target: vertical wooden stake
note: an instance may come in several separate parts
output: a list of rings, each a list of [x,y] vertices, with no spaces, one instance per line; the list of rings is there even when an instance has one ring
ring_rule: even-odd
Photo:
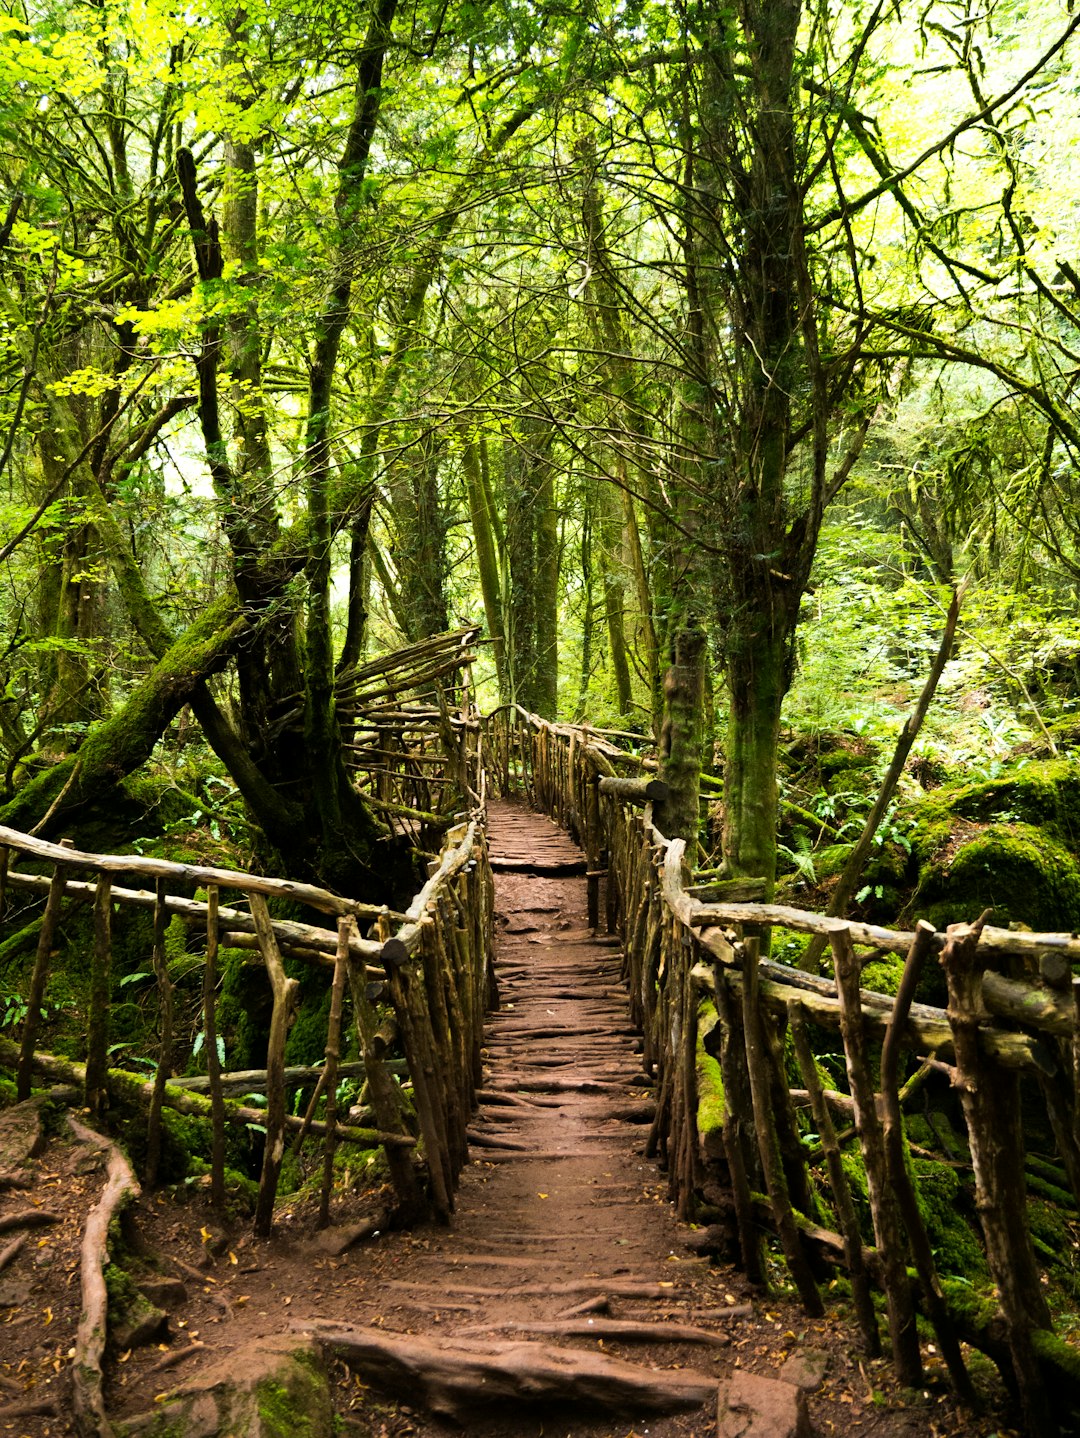
[[[762,1251],[762,1236],[755,1221],[746,1158],[744,1127],[752,1112],[741,1018],[733,1002],[727,978],[720,964],[714,965],[716,1007],[721,1028],[720,1063],[724,1092],[723,1141],[731,1182],[734,1208],[744,1271],[752,1283],[762,1284],[765,1274]]]
[[[94,943],[91,968],[84,1101],[93,1119],[99,1123],[103,1118],[107,1104],[107,1065],[111,987],[111,878],[102,872],[97,879],[93,916]]]
[[[815,1063],[806,1024],[804,1007],[799,1001],[788,1001],[789,1025],[798,1066],[809,1095],[812,1114],[826,1160],[834,1203],[842,1235],[857,1319],[863,1338],[865,1352],[871,1357],[879,1357],[881,1350],[880,1336],[863,1257],[862,1239],[835,1129]]]
[[[267,1083],[266,1140],[253,1228],[257,1236],[270,1237],[273,1225],[273,1211],[284,1148],[286,1097],[284,1068],[286,1038],[291,1012],[299,986],[297,981],[287,978],[265,900],[261,895],[252,892],[248,897],[261,952],[273,992],[273,1003],[267,1057]]]
[[[51,955],[58,927],[65,888],[64,870],[57,865],[51,881],[40,931],[28,998],[28,1005],[22,1033],[17,1071],[17,1097],[21,1101],[30,1096],[32,1085],[32,1061],[41,1019],[41,1009],[44,998]],[[72,847],[72,840],[66,839],[61,841],[65,847]]]
[[[967,1125],[976,1190],[976,1207],[982,1224],[988,1262],[998,1292],[1026,1431],[1036,1438],[1051,1438],[1059,1432],[1035,1353],[1031,1330],[1052,1328],[1050,1313],[1040,1281],[1028,1225],[1019,1081],[1017,1074],[985,1061],[980,1052],[978,1028],[982,1013],[982,978],[985,961],[979,950],[979,940],[990,910],[972,924],[949,925],[942,957],[948,988],[947,1012],[952,1032],[962,1104]]]
[[[223,1209],[225,1202],[225,1132],[224,1103],[216,1021],[216,994],[218,978],[219,922],[219,890],[217,885],[209,885],[207,892],[207,947],[203,989],[204,1046],[207,1058],[212,1121],[211,1172],[211,1202],[216,1209]]]
[[[770,1058],[762,1025],[759,1000],[759,975],[760,939],[748,936],[744,942],[743,993],[743,1022],[754,1119],[763,1171],[777,1229],[787,1264],[807,1313],[812,1316],[823,1316],[824,1307],[795,1223],[770,1101]]]
[[[906,1252],[895,1195],[888,1181],[884,1136],[877,1108],[859,990],[860,967],[851,942],[849,931],[845,928],[831,934],[848,1078],[863,1156],[876,1241],[881,1258],[894,1363],[900,1383],[913,1388],[922,1381],[922,1369],[912,1292],[906,1264]]]
[[[365,972],[362,964],[350,958],[348,973],[354,1020],[361,1057],[364,1063],[370,1098],[378,1127],[385,1132],[404,1132],[398,1091],[376,1050],[376,1015],[367,997]],[[385,1152],[391,1179],[403,1219],[407,1221],[419,1214],[421,1207],[420,1194],[412,1159],[408,1150],[388,1147]],[[389,935],[389,925],[381,918],[379,933],[384,942]]]
[[[940,1283],[932,1251],[910,1175],[899,1096],[899,1064],[901,1039],[925,960],[937,935],[932,925],[920,919],[907,957],[882,1049],[880,1070],[885,1150],[888,1179],[898,1201],[923,1292],[923,1300],[931,1320],[957,1396],[968,1405],[974,1403],[975,1396]]]
[[[343,916],[338,918],[338,942],[332,986],[325,1055],[326,1121],[327,1129],[325,1141],[323,1174],[318,1219],[318,1227],[325,1228],[330,1220],[330,1206],[333,1183],[333,1168],[336,1145],[337,1101],[337,1074],[340,1057],[340,1039],[344,993],[349,963],[349,942],[351,918]]]
[[[161,1036],[159,1056],[148,1115],[146,1173],[146,1186],[151,1189],[156,1185],[160,1162],[161,1136],[161,1116],[165,1087],[171,1072],[173,1025],[173,988],[168,972],[165,940],[168,917],[166,906],[166,884],[164,878],[156,880],[153,928],[152,961],[157,980],[160,1006]]]

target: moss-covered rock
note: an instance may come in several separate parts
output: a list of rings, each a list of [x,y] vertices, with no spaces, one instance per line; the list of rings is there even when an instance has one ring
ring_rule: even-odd
[[[938,1268],[941,1273],[965,1278],[976,1283],[990,1278],[983,1247],[973,1226],[974,1215],[973,1204],[956,1170],[945,1164],[922,1158],[912,1158],[911,1165],[919,1206]]]
[[[226,1433],[232,1438],[334,1438],[335,1426],[329,1382],[320,1350],[309,1340],[292,1334],[261,1339],[243,1346],[159,1403],[154,1411],[115,1425],[119,1438],[215,1438]]]
[[[1026,823],[998,822],[974,832],[970,838],[923,866],[915,907],[939,927],[963,919],[972,919],[985,908],[992,908],[997,926],[1019,921],[1037,930],[1073,930],[1080,926],[1080,866],[1067,848],[1047,831]]]
[[[1044,761],[1023,761],[996,778],[954,788],[949,795],[951,810],[962,817],[981,822],[1019,822],[1050,830],[1071,850],[1080,849],[1080,764],[1070,757]]]

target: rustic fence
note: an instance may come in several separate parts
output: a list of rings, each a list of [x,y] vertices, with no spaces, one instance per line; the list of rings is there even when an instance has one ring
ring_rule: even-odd
[[[374,713],[385,752],[357,747],[355,778],[372,803],[422,854],[433,840],[442,848],[429,864],[430,877],[404,912],[355,901],[310,884],[135,855],[94,855],[0,826],[0,925],[16,893],[27,893],[41,912],[17,921],[36,944],[19,1044],[0,1038],[0,1066],[15,1072],[19,1098],[28,1096],[34,1072],[79,1087],[94,1118],[107,1123],[110,1104],[135,1104],[146,1111],[145,1179],[153,1187],[161,1165],[163,1108],[206,1117],[211,1125],[211,1194],[216,1205],[225,1203],[226,1126],[263,1126],[265,1140],[255,1217],[256,1233],[268,1236],[287,1140],[297,1147],[311,1134],[325,1143],[319,1213],[329,1221],[335,1149],[342,1143],[383,1148],[399,1216],[449,1215],[466,1148],[466,1129],[480,1072],[483,1022],[489,996],[492,887],[483,821],[486,781],[468,668],[472,630],[419,645],[347,675],[338,699],[362,741]],[[160,1040],[153,1079],[109,1068],[114,910],[119,906],[153,911],[152,967],[157,986]],[[218,1054],[216,1010],[221,948],[254,950],[265,972],[272,1003],[265,1070],[227,1073]],[[40,1051],[42,1011],[49,998],[51,961],[65,913],[73,905],[93,906],[84,1063]],[[206,1076],[174,1079],[180,1051],[166,947],[167,926],[175,916],[205,935],[201,1017]],[[284,961],[325,970],[331,987],[323,1065],[286,1069],[286,1038],[299,1009],[301,985]],[[349,1124],[338,1111],[338,1085],[344,1077],[364,1077],[373,1124]],[[278,899],[329,916],[327,925],[271,917],[269,904]],[[360,1061],[342,1066],[343,1026],[350,1008]],[[288,1113],[288,1092],[314,1085],[304,1116]],[[236,1093],[265,1093],[265,1109],[227,1098]],[[402,1067],[411,1092],[412,1117],[397,1079]],[[392,1047],[404,1055],[404,1065],[388,1056]],[[395,795],[379,803],[373,790]]]
[[[1080,936],[999,930],[984,921],[902,932],[771,904],[708,898],[710,885],[695,885],[685,865],[685,842],[666,838],[653,823],[652,800],[663,794],[645,763],[609,732],[549,723],[513,705],[486,721],[492,768],[501,793],[522,792],[576,836],[587,854],[591,919],[596,925],[605,893],[607,926],[624,938],[623,974],[659,1099],[647,1148],[666,1161],[671,1191],[681,1217],[694,1218],[705,1194],[725,1210],[747,1274],[764,1277],[763,1229],[776,1233],[792,1280],[808,1313],[822,1313],[821,1283],[838,1264],[846,1271],[865,1350],[880,1349],[874,1295],[884,1295],[894,1366],[903,1384],[916,1386],[924,1375],[916,1319],[929,1321],[957,1394],[972,1397],[962,1342],[977,1346],[994,1357],[1019,1400],[1029,1432],[1056,1433],[1055,1411],[1080,1398],[1080,1360],[1054,1335],[1028,1222],[1021,1098],[1041,1097],[1071,1195],[1080,1203],[1080,1043],[1078,1031]],[[960,1095],[986,1257],[998,1301],[977,1299],[971,1286],[939,1275],[913,1178],[903,1112],[919,1090],[942,1074]],[[808,974],[763,957],[763,940],[772,926],[828,938],[833,976]],[[905,956],[903,975],[896,997],[860,989],[860,971],[868,957],[888,952]],[[862,1158],[875,1241],[864,1244],[843,1151],[855,1141]],[[712,1102],[722,1110],[710,1151],[701,1123],[702,1051],[716,1058],[722,1078]],[[814,1058],[821,1030],[838,1031],[844,1052],[848,1092],[834,1089]],[[932,957],[944,966],[949,1002],[944,1009],[912,1001],[923,967]],[[808,1141],[799,1113],[808,1111],[816,1140]],[[828,1202],[835,1226],[823,1221],[821,1198]]]

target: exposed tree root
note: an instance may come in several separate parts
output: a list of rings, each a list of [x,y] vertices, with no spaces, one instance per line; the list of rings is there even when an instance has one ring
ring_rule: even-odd
[[[689,1371],[653,1371],[589,1350],[579,1350],[525,1342],[486,1343],[467,1345],[326,1323],[311,1325],[309,1331],[369,1383],[423,1405],[433,1412],[457,1420],[481,1407],[505,1400],[543,1404],[571,1404],[623,1414],[672,1412],[697,1408],[716,1397],[716,1379]]]
[[[140,1189],[128,1161],[117,1146],[69,1116],[69,1125],[78,1139],[103,1151],[107,1157],[107,1181],[98,1204],[91,1210],[85,1226],[81,1251],[81,1291],[82,1307],[72,1368],[73,1412],[80,1438],[113,1438],[113,1430],[106,1413],[102,1388],[102,1359],[106,1342],[108,1301],[104,1270],[108,1262],[107,1244],[109,1224],[127,1199],[138,1196]]]

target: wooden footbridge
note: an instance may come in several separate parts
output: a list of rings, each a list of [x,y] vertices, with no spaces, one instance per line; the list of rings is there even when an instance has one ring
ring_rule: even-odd
[[[655,1160],[679,1218],[706,1223],[712,1250],[733,1257],[753,1284],[765,1283],[773,1241],[807,1315],[822,1315],[831,1279],[843,1276],[858,1340],[867,1355],[881,1352],[877,1300],[883,1299],[892,1364],[905,1386],[923,1382],[927,1323],[959,1400],[973,1397],[964,1353],[977,1347],[997,1362],[1031,1433],[1051,1434],[1080,1397],[1077,1354],[1055,1335],[1027,1218],[1021,1101],[1043,1103],[1065,1182],[1080,1205],[1080,1064],[1075,935],[1013,932],[983,922],[898,931],[725,896],[693,879],[684,842],[664,837],[653,821],[657,766],[625,736],[547,722],[513,705],[482,718],[471,701],[469,631],[405,651],[395,673],[354,671],[339,697],[362,792],[417,852],[432,851],[427,881],[404,909],[370,906],[308,884],[130,855],[96,855],[0,828],[0,914],[34,903],[37,940],[19,1043],[0,1039],[0,1061],[27,1097],[35,1077],[77,1086],[98,1126],[136,1099],[147,1117],[138,1147],[144,1182],[157,1181],[163,1108],[205,1115],[212,1131],[212,1196],[223,1202],[225,1133],[230,1124],[266,1127],[255,1229],[269,1236],[286,1142],[323,1142],[322,1221],[334,1220],[334,1152],[342,1144],[384,1149],[397,1226],[432,1216],[444,1227],[430,1253],[434,1271],[478,1269],[459,1294],[503,1293],[499,1330],[634,1341],[635,1321],[609,1317],[611,1295],[666,1294],[680,1285],[657,1277],[667,1228],[614,1264],[620,1190],[642,1192],[642,1165]],[[717,1387],[716,1373],[633,1373],[579,1355],[551,1363],[489,1336],[465,1347],[459,1374],[424,1367],[421,1351],[312,1315],[310,1325],[364,1374],[395,1373],[442,1413],[461,1413],[466,1389],[590,1400],[632,1412],[700,1404]],[[903,1111],[943,1080],[958,1093],[994,1299],[939,1274],[913,1176]],[[153,1078],[110,1070],[111,925],[117,905],[151,910],[162,1044]],[[68,905],[92,906],[94,938],[83,1061],[42,1052],[40,1020],[59,923]],[[229,1074],[218,1060],[216,1000],[221,948],[247,949],[264,969],[272,1004],[265,1071]],[[174,916],[203,938],[203,1077],[175,1078],[180,1050],[164,935]],[[81,1328],[75,1382],[80,1432],[108,1433],[102,1386],[102,1240],[83,1283],[90,1316]],[[330,995],[323,1066],[287,1069],[286,1038],[298,1004],[297,964],[325,970]],[[807,974],[764,957],[773,927],[828,938],[833,973]],[[906,957],[895,997],[860,989],[861,966],[882,951]],[[924,964],[942,964],[950,998],[944,1010],[913,1001]],[[648,1340],[722,1345],[721,1328],[673,1322]],[[339,1080],[363,1075],[367,1110],[357,1121],[338,1111]],[[827,1036],[844,1054],[845,1084],[815,1058]],[[556,1315],[535,1317],[535,1291],[559,1295]],[[686,1282],[689,1311],[712,1313],[702,1289]],[[512,1268],[514,1283],[485,1289],[482,1275]],[[276,918],[282,901],[327,921]],[[849,1152],[858,1152],[866,1188],[854,1187]],[[289,1092],[306,1092],[306,1112],[290,1114]],[[234,1101],[261,1089],[266,1108]],[[344,1062],[350,1021],[357,1060]],[[868,1205],[873,1243],[859,1222]]]

